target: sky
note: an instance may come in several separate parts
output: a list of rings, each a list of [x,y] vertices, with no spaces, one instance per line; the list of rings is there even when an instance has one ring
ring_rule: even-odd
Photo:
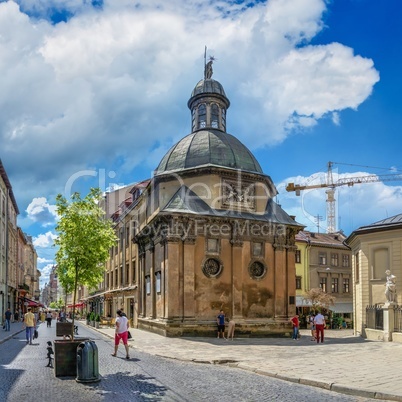
[[[336,187],[336,228],[348,235],[359,227],[402,213],[402,181],[381,181],[382,175],[402,173],[401,150],[402,28],[399,22],[402,9],[401,0],[270,0],[266,1],[160,0],[32,0],[0,1],[0,157],[8,175],[20,212],[18,223],[24,232],[33,237],[43,286],[53,265],[56,216],[55,197],[59,193],[69,197],[74,190],[86,195],[92,186],[104,190],[150,178],[163,156],[172,145],[191,132],[191,118],[187,102],[195,85],[203,78],[205,45],[208,56],[215,57],[213,78],[222,84],[231,103],[227,116],[227,130],[250,149],[278,189],[277,202],[309,230],[326,232],[326,189],[303,191],[299,197],[285,189],[287,183],[306,185],[328,183],[327,162],[334,162],[332,170],[334,184],[339,178],[378,175],[379,180],[369,184]]]

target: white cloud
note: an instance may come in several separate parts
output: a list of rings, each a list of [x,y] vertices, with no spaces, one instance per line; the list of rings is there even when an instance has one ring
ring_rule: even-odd
[[[39,268],[40,272],[41,272],[40,281],[40,287],[43,288],[43,285],[44,287],[45,283],[49,283],[49,278],[54,266],[53,264],[48,264],[42,268]]]
[[[161,5],[157,2],[138,2],[135,8],[129,2],[105,3],[104,11],[80,12],[80,1],[61,3],[77,12],[69,21],[53,26],[45,21],[29,20],[13,2],[0,3],[0,34],[4,39],[0,47],[2,53],[0,97],[3,112],[0,121],[6,148],[25,169],[23,155],[29,154],[35,168],[28,175],[52,178],[63,173],[67,163],[70,170],[83,165],[83,160],[95,160],[107,150],[139,164],[156,142],[168,140],[174,131],[173,112],[176,118],[187,119],[185,108],[186,96],[202,73],[202,51],[205,43],[215,43],[212,52],[219,56],[219,72],[215,77],[224,79],[227,92],[237,97],[241,91],[243,100],[236,106],[242,108],[241,118],[233,117],[244,137],[253,138],[256,128],[269,127],[268,135],[261,136],[256,146],[282,141],[286,138],[289,128],[296,129],[308,126],[328,113],[356,107],[369,96],[378,77],[371,60],[353,55],[353,50],[337,43],[320,46],[302,46],[322,29],[322,15],[325,10],[325,2],[321,0],[301,0],[297,2],[286,0],[274,0],[248,8],[221,3],[222,11],[218,11],[213,2],[187,2],[183,0]],[[255,128],[249,121],[257,111],[262,117]],[[35,2],[40,9],[46,2]],[[18,140],[18,154],[15,145]]]
[[[51,247],[54,243],[54,241],[57,237],[56,235],[49,231],[44,234],[40,234],[40,235],[34,238],[33,243],[34,247],[37,248],[47,248]]]
[[[37,198],[34,198],[28,206],[26,210],[28,218],[36,222],[40,222],[44,226],[48,226],[54,224],[55,220],[57,216],[56,207],[55,205],[50,205],[45,197],[41,197]]]
[[[54,213],[48,201],[61,191],[74,173],[87,169],[90,165],[132,172],[137,166],[152,171],[171,144],[189,132],[189,112],[185,107],[192,89],[203,74],[203,52],[205,44],[214,44],[207,52],[217,57],[214,77],[222,83],[231,101],[227,125],[236,128],[235,135],[254,148],[283,142],[289,135],[314,127],[320,119],[331,117],[335,124],[340,124],[339,113],[348,108],[356,109],[371,93],[379,77],[371,60],[354,54],[354,50],[337,42],[316,46],[309,43],[323,28],[323,15],[326,10],[326,0],[272,0],[249,7],[245,3],[190,0],[156,1],[107,0],[103,2],[103,8],[94,9],[84,0],[20,0],[21,9],[12,1],[0,3],[0,108],[0,138],[6,169],[13,172],[12,181],[19,204],[28,206],[30,218],[42,223],[50,223]],[[53,24],[48,20],[54,9],[67,11],[72,16],[65,22]],[[41,201],[31,202],[39,193],[47,196]],[[44,235],[37,243],[50,240]],[[34,17],[30,19],[23,11],[31,13]]]
[[[38,257],[37,260],[38,264],[50,263],[53,261],[50,259]]]

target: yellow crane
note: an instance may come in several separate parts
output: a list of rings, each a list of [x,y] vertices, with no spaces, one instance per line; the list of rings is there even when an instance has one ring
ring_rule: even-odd
[[[356,184],[391,181],[402,181],[402,174],[370,175],[358,177],[349,177],[338,179],[334,184],[332,172],[332,167],[335,162],[328,162],[326,182],[324,183],[312,185],[301,185],[293,183],[288,183],[286,187],[286,191],[293,192],[298,196],[300,196],[301,191],[311,189],[328,188],[326,191],[327,196],[326,200],[327,206],[327,233],[333,233],[336,231],[335,216],[335,205],[336,201],[335,196],[335,188],[341,186],[347,185],[348,186],[352,186]]]

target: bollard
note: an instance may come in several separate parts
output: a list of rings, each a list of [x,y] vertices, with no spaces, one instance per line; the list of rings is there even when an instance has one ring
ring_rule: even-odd
[[[76,381],[84,383],[100,381],[99,375],[98,360],[98,350],[96,345],[94,341],[89,340],[79,344],[77,348],[77,376]]]

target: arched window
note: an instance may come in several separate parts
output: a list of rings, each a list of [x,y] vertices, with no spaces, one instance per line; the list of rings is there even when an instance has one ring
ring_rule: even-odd
[[[221,111],[221,118],[222,128],[225,132],[226,130],[226,110],[222,108]]]
[[[205,128],[206,126],[206,108],[205,104],[201,104],[198,108],[198,128]]]
[[[193,109],[192,112],[192,130],[194,131],[196,128],[196,109]]]
[[[212,104],[211,109],[211,127],[214,128],[219,128],[219,109],[217,105],[216,104]]]

